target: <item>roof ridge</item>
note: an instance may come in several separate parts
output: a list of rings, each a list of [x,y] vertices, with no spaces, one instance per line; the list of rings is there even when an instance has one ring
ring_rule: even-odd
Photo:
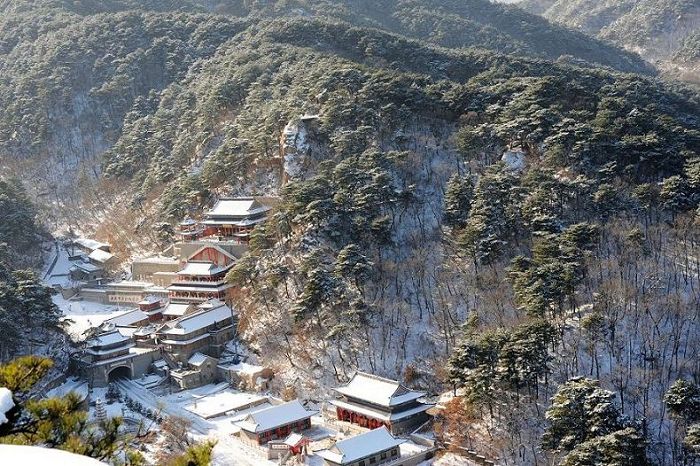
[[[354,374],[353,378],[358,375],[363,375],[370,378],[380,381],[386,382],[391,384],[395,384],[407,388],[409,388],[404,386],[402,382],[384,377],[374,374],[358,370]]]

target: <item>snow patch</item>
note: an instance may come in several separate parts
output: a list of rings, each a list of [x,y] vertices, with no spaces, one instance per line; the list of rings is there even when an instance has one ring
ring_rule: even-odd
[[[3,460],[3,464],[25,464],[29,465],[50,464],[78,466],[98,466],[107,464],[91,458],[67,452],[62,450],[31,446],[9,445],[0,445],[0,456]]]
[[[0,387],[0,425],[1,425],[9,421],[6,416],[6,413],[12,409],[15,405],[13,399],[12,392],[8,389],[4,387]]]

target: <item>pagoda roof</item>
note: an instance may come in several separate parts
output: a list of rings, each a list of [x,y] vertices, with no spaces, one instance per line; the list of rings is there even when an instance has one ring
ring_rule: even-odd
[[[417,399],[425,396],[425,392],[413,391],[396,381],[384,378],[371,374],[358,371],[346,386],[335,388],[336,393],[352,398],[365,401],[372,404],[385,407],[397,406]]]
[[[416,406],[406,410],[390,413],[389,413],[363,405],[348,402],[341,400],[333,399],[329,401],[332,405],[382,421],[391,422],[395,422],[428,410],[435,405],[420,403]]]
[[[237,198],[222,198],[218,200],[214,206],[206,215],[208,217],[226,217],[243,218],[268,212],[271,208],[262,204],[253,197],[241,197]]]

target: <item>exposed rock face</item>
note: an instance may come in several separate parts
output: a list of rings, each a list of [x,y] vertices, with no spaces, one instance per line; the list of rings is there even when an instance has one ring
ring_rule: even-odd
[[[512,149],[504,152],[504,153],[501,159],[506,165],[509,168],[514,171],[521,172],[525,167],[525,153],[520,149]]]
[[[301,117],[300,122],[290,121],[283,130],[282,143],[284,176],[286,180],[300,179],[303,175],[308,156],[311,150],[311,146],[309,142],[309,127],[318,117],[315,115],[306,115]]]

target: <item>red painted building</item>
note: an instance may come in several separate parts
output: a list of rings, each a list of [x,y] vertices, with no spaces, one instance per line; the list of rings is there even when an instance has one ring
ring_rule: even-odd
[[[251,445],[264,445],[273,440],[285,440],[292,433],[300,433],[311,427],[311,417],[318,413],[306,409],[297,399],[283,404],[266,408],[250,413],[242,420],[235,423],[241,430],[240,438]]]
[[[339,394],[339,398],[330,400],[330,404],[335,406],[335,413],[338,420],[358,425],[365,428],[374,429],[385,426],[394,434],[403,433],[421,425],[429,419],[427,412],[433,405],[422,402],[418,400],[425,396],[424,392],[414,391],[395,381],[370,374],[357,372],[348,384],[334,390]]]
[[[167,288],[171,302],[202,302],[212,299],[218,299],[227,302],[229,301],[229,291],[232,287],[225,279],[226,275],[235,263],[236,258],[216,245],[202,247],[188,259],[182,269],[177,272],[177,279]]]

